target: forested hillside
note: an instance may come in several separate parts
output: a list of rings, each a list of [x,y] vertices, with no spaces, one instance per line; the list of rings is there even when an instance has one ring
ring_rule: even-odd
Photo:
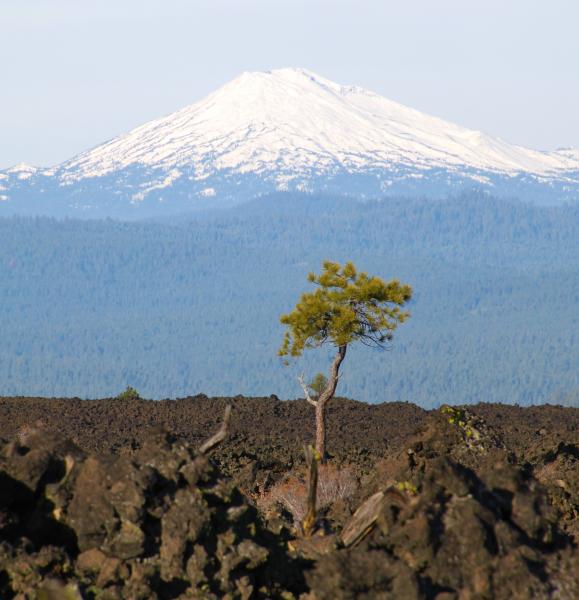
[[[534,403],[549,401],[575,402],[579,388],[579,207],[542,208],[476,195],[437,202],[405,199],[366,203],[281,194],[230,211],[186,217],[171,222],[57,221],[44,218],[0,219],[0,395],[47,395],[92,397],[116,394],[130,383],[146,397],[160,398],[198,393],[299,396],[296,373],[312,374],[326,367],[326,352],[312,352],[295,365],[285,368],[275,354],[281,341],[280,313],[289,311],[307,285],[307,271],[318,270],[323,259],[353,260],[359,268],[386,278],[396,277],[413,285],[412,318],[397,331],[391,351],[353,350],[346,363],[339,393],[365,401],[406,400],[426,406],[483,401]]]

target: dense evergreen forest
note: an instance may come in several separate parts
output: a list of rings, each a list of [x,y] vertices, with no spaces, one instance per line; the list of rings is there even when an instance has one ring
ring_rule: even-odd
[[[542,208],[478,194],[440,201],[403,199],[366,202],[280,193],[228,211],[199,214],[163,222],[59,221],[43,218],[0,218],[0,395],[47,395],[93,397],[113,395],[132,384],[145,397],[158,398],[203,393],[210,395],[270,395],[288,398],[300,396],[296,375],[304,371],[307,376],[326,369],[328,353],[313,350],[297,363],[285,368],[276,355],[283,334],[278,315],[291,309],[302,291],[308,290],[307,272],[320,269],[322,259],[353,260],[359,268],[386,278],[396,277],[414,287],[411,319],[397,331],[390,351],[354,348],[346,361],[338,394],[372,402],[407,400],[429,407],[441,404],[492,401],[524,404],[546,402],[577,403],[579,385],[579,206]]]

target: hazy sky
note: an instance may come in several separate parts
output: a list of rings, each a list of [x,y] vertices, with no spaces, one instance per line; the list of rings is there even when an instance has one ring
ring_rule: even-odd
[[[425,112],[495,135],[508,141],[540,149],[579,145],[579,0],[195,0],[0,0],[0,169],[22,161],[40,165],[53,165],[145,122],[196,101],[245,70],[261,70],[289,66],[305,67],[340,83],[357,84]]]

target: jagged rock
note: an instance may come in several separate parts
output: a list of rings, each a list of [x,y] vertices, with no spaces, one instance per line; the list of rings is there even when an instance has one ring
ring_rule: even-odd
[[[113,457],[87,455],[55,435],[40,432],[28,438],[25,447],[18,442],[4,448],[0,462],[0,481],[5,482],[0,499],[0,536],[4,542],[0,549],[0,598],[35,598],[39,592],[51,600],[58,589],[71,595],[77,585],[82,598],[141,598],[145,599],[188,597],[241,599],[259,597],[280,597],[287,583],[297,593],[304,591],[303,578],[286,551],[283,543],[264,529],[255,509],[249,506],[232,481],[223,479],[207,458],[186,445],[175,444],[167,434],[159,433],[136,454]],[[35,527],[35,535],[31,537],[31,519]]]
[[[158,430],[132,451],[115,455],[87,454],[57,434],[30,430],[17,439],[0,446],[0,598],[26,600],[78,594],[85,600],[110,600],[290,598],[308,600],[368,598],[418,598],[442,600],[548,598],[562,600],[579,597],[577,548],[573,539],[573,503],[577,499],[576,446],[572,440],[536,434],[537,442],[515,457],[495,428],[467,412],[438,411],[429,416],[421,430],[379,464],[358,494],[358,513],[353,517],[347,510],[326,534],[289,542],[288,529],[267,530],[256,510],[231,480],[223,477],[206,455]],[[257,455],[238,461],[246,487],[266,470]],[[362,504],[375,493],[378,500]]]
[[[570,573],[579,569],[579,558],[571,539],[559,529],[556,514],[549,502],[546,490],[524,470],[511,464],[509,455],[492,431],[478,421],[481,433],[474,444],[468,444],[463,424],[450,422],[444,412],[435,414],[410,445],[382,469],[370,484],[368,490],[395,488],[408,497],[406,502],[386,502],[379,492],[371,497],[369,516],[364,522],[372,531],[354,548],[342,549],[321,558],[307,576],[312,598],[440,598],[456,599],[571,598],[579,594],[579,586]],[[470,468],[476,456],[480,456],[476,471]],[[370,589],[377,595],[364,597],[364,591]]]

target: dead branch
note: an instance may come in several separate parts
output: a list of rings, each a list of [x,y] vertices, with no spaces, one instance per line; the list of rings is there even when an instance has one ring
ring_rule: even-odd
[[[316,506],[317,498],[318,476],[318,454],[313,447],[306,448],[306,460],[308,468],[307,511],[302,523],[302,529],[304,536],[309,537],[313,531],[316,522],[317,512]]]
[[[394,504],[401,508],[407,504],[408,500],[406,496],[399,490],[390,485],[388,488],[375,494],[365,501],[355,512],[342,532],[340,540],[346,548],[356,545],[370,533],[375,526],[378,519],[387,504]]]
[[[303,372],[298,378],[298,380],[303,391],[305,395],[305,399],[311,404],[315,407],[318,403],[317,401],[312,399],[309,392],[307,385],[305,384]]]
[[[358,508],[344,529],[341,535],[341,542],[346,547],[350,547],[365,537],[372,529],[383,507],[384,499],[384,492],[382,491],[373,495]]]
[[[230,421],[231,415],[231,405],[227,405],[225,411],[223,420],[220,429],[210,438],[202,444],[199,448],[199,452],[202,454],[206,454],[223,441],[227,435],[229,428]]]

